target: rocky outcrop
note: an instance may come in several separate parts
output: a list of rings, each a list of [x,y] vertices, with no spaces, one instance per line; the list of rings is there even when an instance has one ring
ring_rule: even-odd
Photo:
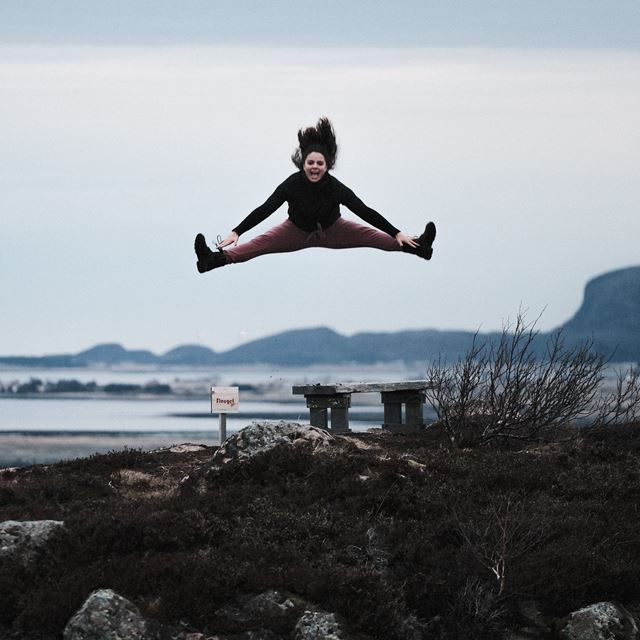
[[[211,459],[183,481],[183,489],[190,490],[201,488],[201,481],[211,473],[230,463],[240,463],[248,461],[257,455],[279,446],[290,447],[310,446],[314,450],[323,450],[329,447],[335,440],[331,434],[324,430],[308,425],[284,421],[274,422],[255,422],[225,440]]]
[[[52,520],[30,521],[15,521],[11,520],[0,523],[0,558],[4,556],[18,556],[24,564],[30,562],[38,551],[45,546],[47,541],[53,532],[63,526],[63,522]]]
[[[638,626],[635,619],[624,607],[608,602],[600,602],[571,613],[560,631],[560,637],[566,640],[637,640],[639,636]]]
[[[593,339],[595,349],[609,357],[613,353],[615,361],[640,361],[640,284],[640,267],[630,267],[601,275],[591,280],[586,284],[583,302],[574,316],[561,327],[566,337],[573,341]]]
[[[261,594],[246,598],[217,612],[220,618],[235,623],[250,624],[255,630],[232,636],[220,635],[208,636],[206,640],[280,640],[283,633],[298,640],[349,640],[349,636],[335,614],[319,610],[309,603],[292,595],[288,595],[276,590],[269,590]],[[92,593],[66,626],[63,635],[63,640],[177,640],[205,640],[204,633],[180,631],[161,626],[155,621],[146,620],[135,605],[110,589],[101,589]]]
[[[212,460],[212,466],[219,466],[234,461],[243,461],[278,446],[301,446],[306,444],[310,445],[315,449],[327,447],[334,439],[328,432],[318,428],[303,424],[281,421],[279,422],[256,422],[228,438],[216,452]]]
[[[346,640],[347,637],[342,626],[336,619],[334,614],[321,611],[305,611],[298,621],[295,628],[294,635],[295,640]]]
[[[70,620],[66,626],[63,635],[64,640],[120,640],[125,638],[129,640],[147,640],[148,628],[147,623],[136,606],[129,601],[109,589],[102,589],[94,592],[90,595],[81,608]]]
[[[66,626],[63,636],[64,640],[166,640],[208,640],[212,638],[219,640],[277,640],[285,636],[298,640],[347,640],[351,638],[340,618],[333,613],[322,610],[299,597],[275,589],[249,597],[243,596],[236,602],[217,611],[218,618],[227,622],[251,626],[255,630],[232,636],[221,635],[207,636],[198,632],[181,631],[160,625],[156,622],[145,619],[135,605],[110,589],[102,589],[92,593]],[[571,613],[558,627],[558,636],[564,640],[638,640],[640,636],[638,625],[632,614],[622,606],[607,602],[601,602]],[[527,613],[527,618],[536,617],[535,624],[507,633],[505,637],[511,640],[521,640],[548,637],[549,630],[537,609],[535,614]],[[413,639],[425,637],[421,624],[399,624],[397,630],[400,636]]]

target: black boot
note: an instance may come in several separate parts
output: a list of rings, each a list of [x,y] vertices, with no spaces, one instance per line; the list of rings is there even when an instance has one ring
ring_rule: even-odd
[[[197,268],[198,272],[203,273],[216,268],[226,265],[228,261],[226,254],[221,249],[217,252],[212,251],[207,245],[204,235],[200,233],[198,233],[195,238],[194,247],[198,259],[197,262]]]
[[[431,259],[433,252],[432,245],[436,236],[436,225],[432,222],[428,222],[422,235],[417,240],[419,246],[417,250],[417,255],[427,260]]]
[[[436,228],[434,222],[428,222],[423,233],[415,240],[418,244],[417,248],[406,246],[408,245],[403,246],[403,251],[414,254],[427,260],[431,259],[433,252],[432,245],[436,236]]]

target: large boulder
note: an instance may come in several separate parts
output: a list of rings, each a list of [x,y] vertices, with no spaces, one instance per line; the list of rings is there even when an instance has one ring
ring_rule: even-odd
[[[53,532],[63,526],[63,522],[52,520],[28,521],[18,521],[11,520],[0,523],[0,558],[8,556],[18,556],[24,564],[32,561],[37,551],[46,545],[47,541]]]
[[[314,604],[291,593],[271,589],[253,596],[240,596],[237,601],[218,610],[215,615],[229,623],[251,627],[255,632],[245,632],[238,636],[214,636],[222,640],[278,640],[285,637],[297,640],[349,640],[350,636],[346,633],[343,623],[335,614],[321,610]],[[366,640],[370,636],[360,635],[361,640]]]
[[[145,640],[149,637],[147,623],[136,606],[126,599],[109,589],[101,589],[92,593],[79,610],[69,621],[64,630],[63,636],[64,640],[138,640]]]
[[[308,446],[315,450],[326,448],[334,442],[334,437],[326,431],[309,425],[283,421],[275,422],[255,422],[227,438],[214,454],[211,460],[207,462],[183,480],[182,487],[186,490],[200,490],[203,486],[202,481],[210,475],[226,465],[235,462],[240,463],[248,461],[257,455],[278,447],[289,447]]]
[[[303,615],[299,618],[294,630],[294,636],[295,640],[347,640],[348,637],[343,628],[336,618],[335,614],[322,611],[305,611]]]
[[[608,602],[600,602],[571,613],[560,631],[560,637],[566,640],[636,640],[639,636],[638,626],[634,618],[624,607]]]
[[[278,447],[290,447],[309,446],[314,450],[326,448],[334,442],[334,437],[325,430],[308,425],[285,421],[273,422],[255,422],[227,438],[215,452],[212,458],[182,480],[182,489],[186,491],[204,491],[206,479],[226,465],[232,463],[240,463],[248,461],[257,455]]]
[[[255,422],[228,438],[216,452],[212,460],[212,464],[221,466],[233,461],[242,461],[279,446],[299,446],[307,444],[315,449],[327,447],[335,439],[327,431],[308,425],[291,422],[281,421],[277,422]]]

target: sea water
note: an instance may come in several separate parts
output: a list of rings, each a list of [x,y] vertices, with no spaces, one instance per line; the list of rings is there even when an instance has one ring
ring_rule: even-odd
[[[200,393],[196,397],[178,396],[146,398],[126,397],[50,397],[41,393],[27,398],[11,394],[0,395],[0,467],[56,461],[126,448],[151,449],[187,442],[211,445],[219,442],[219,415],[212,414],[208,395]],[[0,383],[5,387],[16,381],[24,383],[35,377],[43,381],[76,380],[83,383],[94,382],[100,386],[108,384],[146,384],[150,381],[206,391],[211,386],[252,385],[269,388],[277,400],[262,400],[253,393],[251,401],[245,400],[241,391],[239,412],[227,414],[227,436],[257,420],[283,420],[308,422],[309,413],[303,397],[290,394],[292,384],[381,381],[416,379],[420,374],[399,364],[368,367],[318,367],[294,368],[249,367],[202,369],[35,369],[17,368],[0,370]],[[381,426],[383,413],[378,394],[371,394],[370,399],[360,396],[350,411],[350,427],[357,431]]]

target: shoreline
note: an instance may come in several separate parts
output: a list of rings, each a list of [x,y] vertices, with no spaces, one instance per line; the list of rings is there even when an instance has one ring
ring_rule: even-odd
[[[51,464],[119,450],[131,449],[147,451],[153,451],[187,443],[195,439],[198,445],[211,446],[218,446],[218,431],[211,429],[208,433],[204,431],[199,433],[187,432],[183,434],[169,433],[131,433],[127,432],[113,433],[96,432],[68,433],[15,433],[6,432],[0,433],[0,473],[14,467],[26,467],[42,464]],[[128,441],[124,445],[123,440]]]

